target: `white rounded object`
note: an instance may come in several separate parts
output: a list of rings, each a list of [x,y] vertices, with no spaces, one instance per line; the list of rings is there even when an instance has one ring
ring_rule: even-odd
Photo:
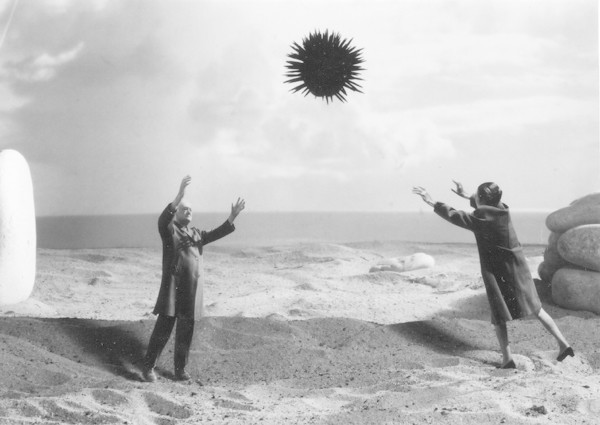
[[[370,272],[388,271],[403,272],[426,268],[430,268],[435,265],[435,261],[433,257],[424,253],[416,253],[409,256],[389,259],[380,261],[376,266],[371,267]]]
[[[10,149],[0,151],[0,305],[14,304],[27,300],[31,294],[34,286],[36,269],[36,226],[32,180],[29,167],[24,157],[19,152]]]

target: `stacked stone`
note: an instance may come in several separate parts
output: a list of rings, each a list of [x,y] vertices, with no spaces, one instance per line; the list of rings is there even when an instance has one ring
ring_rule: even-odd
[[[576,200],[567,207],[558,210],[550,214],[546,220],[546,225],[551,232],[544,255],[544,260],[538,268],[538,274],[543,281],[551,283],[552,297],[555,303],[562,307],[574,310],[585,310],[600,314],[600,193],[594,193]]]

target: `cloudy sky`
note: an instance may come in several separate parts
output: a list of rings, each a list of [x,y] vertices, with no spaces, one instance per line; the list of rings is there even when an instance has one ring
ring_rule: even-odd
[[[482,181],[497,181],[504,189],[505,201],[515,209],[554,210],[582,195],[599,190],[598,15],[596,0],[438,0],[313,0],[291,1],[219,0],[206,1],[62,0],[0,0],[0,149],[18,149],[28,160],[32,171],[37,215],[139,213],[155,213],[175,197],[181,178],[188,173],[194,178],[188,196],[197,211],[224,211],[237,196],[245,197],[248,211],[394,211],[423,209],[424,205],[410,190],[415,185],[426,186],[437,200],[453,200],[451,179],[461,180],[469,190]],[[293,85],[285,84],[285,64],[291,45],[316,30],[334,30],[364,52],[363,93],[350,93],[345,104],[289,92]]]

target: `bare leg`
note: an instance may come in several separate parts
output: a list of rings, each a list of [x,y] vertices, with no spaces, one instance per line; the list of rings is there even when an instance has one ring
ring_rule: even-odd
[[[546,329],[554,336],[557,341],[559,345],[559,353],[561,353],[570,346],[553,320],[543,308],[537,313],[537,317]]]
[[[502,353],[503,359],[502,365],[504,366],[512,360],[512,356],[511,351],[509,345],[507,327],[505,322],[501,324],[495,325],[495,329],[497,337],[500,347]]]

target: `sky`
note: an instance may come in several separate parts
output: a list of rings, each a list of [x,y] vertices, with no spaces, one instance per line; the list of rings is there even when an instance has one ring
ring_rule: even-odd
[[[435,200],[468,207],[450,191],[455,179],[472,192],[480,182],[495,181],[504,189],[504,201],[515,210],[555,210],[588,193],[600,191],[600,165],[598,77],[598,8],[596,0],[304,0],[298,1],[204,0],[0,0],[0,149],[16,149],[28,159],[33,179],[37,215],[122,214],[157,213],[175,198],[183,175],[193,176],[186,197],[197,211],[227,211],[238,196],[246,200],[246,211],[418,211],[430,209],[410,190],[417,185],[426,187]],[[363,93],[349,92],[346,104],[291,92],[285,67],[293,42],[300,42],[313,31],[333,31],[362,51],[365,70],[361,72]]]

